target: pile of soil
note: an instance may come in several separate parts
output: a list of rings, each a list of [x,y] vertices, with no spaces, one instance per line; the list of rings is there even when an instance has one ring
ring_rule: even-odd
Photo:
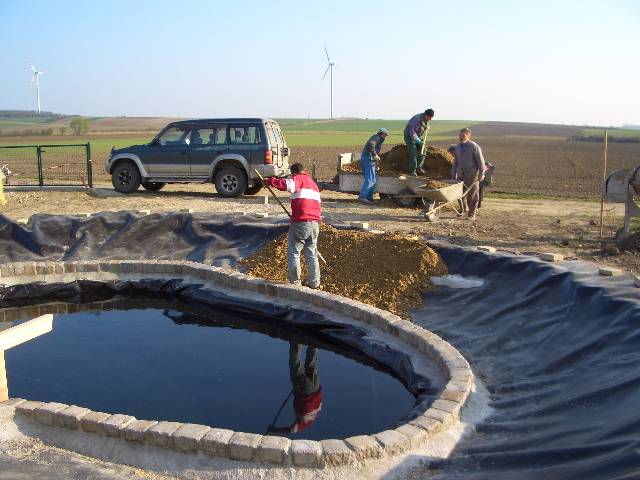
[[[424,187],[424,188],[429,189],[439,189],[444,188],[450,186],[450,184],[439,180],[437,180],[430,179],[425,182]]]
[[[425,159],[423,166],[426,172],[425,176],[432,179],[441,180],[451,178],[451,173],[453,158],[446,150],[435,147],[428,146],[426,150]],[[406,144],[401,144],[395,146],[389,151],[381,155],[379,176],[396,176],[409,173],[409,165],[408,150]],[[349,173],[361,173],[361,169],[359,160],[342,167],[342,171]]]
[[[640,252],[640,232],[636,232],[631,234],[625,238],[618,241],[618,246],[621,251]]]
[[[406,319],[410,319],[409,310],[422,305],[421,292],[433,288],[430,277],[447,274],[447,267],[439,255],[416,237],[398,233],[372,234],[367,232],[348,230],[339,230],[322,224],[318,242],[318,249],[329,265],[321,264],[321,289],[387,310]],[[268,244],[254,255],[241,261],[240,265],[251,275],[275,281],[287,282],[287,235],[285,234]],[[303,259],[303,279],[307,277]]]

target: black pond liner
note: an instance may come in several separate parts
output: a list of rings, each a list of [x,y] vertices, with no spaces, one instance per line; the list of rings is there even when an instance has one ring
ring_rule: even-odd
[[[493,413],[478,426],[478,430],[462,440],[449,459],[431,464],[429,475],[442,479],[529,478],[561,479],[640,478],[640,293],[629,285],[629,279],[598,278],[592,265],[581,262],[564,262],[560,268],[524,257],[486,254],[456,247],[438,247],[452,274],[481,277],[486,283],[480,288],[458,290],[444,287],[424,294],[424,307],[413,312],[417,323],[445,338],[462,353],[489,390]],[[18,226],[0,215],[0,257],[5,261],[111,258],[128,259],[143,258],[188,259],[216,265],[232,264],[259,249],[269,240],[286,231],[286,223],[223,215],[191,214],[158,214],[141,217],[122,212],[104,214],[88,219],[41,215],[33,216],[31,229]]]
[[[274,434],[317,440],[374,433],[396,427],[416,415],[413,409],[420,402],[431,403],[438,392],[431,379],[415,372],[410,358],[405,354],[372,337],[363,329],[349,324],[330,321],[319,314],[250,299],[231,296],[180,280],[143,279],[132,281],[95,281],[81,280],[70,283],[33,283],[0,288],[0,307],[19,307],[58,302],[83,304],[83,308],[117,310],[121,313],[118,324],[110,327],[108,320],[96,323],[87,318],[75,319],[76,331],[66,324],[57,341],[44,338],[38,342],[43,345],[21,356],[22,375],[27,381],[14,380],[26,391],[16,395],[39,400],[75,403],[97,410],[131,414],[143,419],[168,420],[207,424],[218,419],[212,426],[263,434],[276,412],[265,415],[267,401],[286,396],[291,381],[278,373],[288,369],[287,364],[268,357],[284,350],[254,336],[241,336],[246,344],[233,353],[234,361],[230,368],[240,372],[261,370],[263,376],[258,380],[253,372],[231,380],[230,386],[259,383],[263,386],[241,401],[210,389],[215,377],[207,374],[204,364],[215,366],[207,356],[207,349],[213,349],[225,334],[191,329],[166,328],[165,324],[144,321],[142,330],[135,316],[142,317],[140,310],[157,310],[156,315],[168,317],[172,324],[230,328],[256,332],[300,346],[302,363],[305,358],[305,344],[319,349],[316,374],[322,387],[325,407],[314,424],[299,433],[278,431]],[[120,374],[112,386],[123,393],[102,398],[92,383],[100,381],[100,366],[81,363],[87,356],[105,364],[113,364]],[[395,378],[402,384],[394,383],[389,377],[370,375],[372,391],[384,388],[383,401],[368,397],[358,390],[366,370],[322,352],[330,351]],[[177,392],[176,396],[194,399],[183,403],[173,402],[170,394],[163,389],[163,368],[185,377],[180,383],[190,392]],[[119,353],[131,362],[153,360],[140,354],[145,348],[149,355],[166,355],[162,360],[155,356],[156,370],[146,373],[154,378],[136,378],[143,369],[119,359]],[[62,356],[59,369],[77,369],[76,376],[67,372],[56,382],[56,370],[37,376],[38,365]],[[104,358],[95,358],[91,349],[94,335],[106,335],[113,351],[107,351]],[[289,405],[277,425],[282,428],[296,423],[283,421],[294,409]],[[156,387],[146,393],[133,386],[143,382]],[[17,365],[10,354],[7,359],[9,377]],[[208,403],[196,400],[200,390],[212,400]],[[182,354],[192,357],[195,363],[189,364],[176,358]],[[145,333],[165,347],[156,347],[153,342],[145,342]],[[133,341],[128,339],[127,324],[136,332]],[[255,363],[261,359],[275,369],[271,370]],[[85,403],[78,401],[75,390],[81,390]],[[174,369],[174,362],[184,366],[182,374]],[[29,394],[29,385],[40,394],[36,398]],[[272,388],[277,384],[279,394],[273,395]],[[150,416],[150,411],[157,412],[163,417]],[[208,335],[209,343],[202,341],[202,335]],[[244,405],[244,409],[235,409],[235,403]],[[236,335],[228,339],[240,344]],[[91,325],[97,327],[100,333],[93,333]],[[356,380],[352,378],[356,371],[361,377]],[[129,316],[124,310],[137,310]],[[104,339],[97,344],[103,349]],[[265,381],[270,375],[274,382]]]
[[[495,256],[465,249],[440,247],[438,251],[448,265],[451,274],[480,277],[485,281],[483,287],[466,289],[441,288],[423,295],[424,307],[414,312],[416,322],[452,343],[468,360],[489,391],[493,413],[476,427],[478,431],[463,439],[449,459],[432,465],[434,478],[459,479],[507,478],[582,479],[640,478],[640,295],[627,278],[598,277],[592,264],[584,262],[563,262],[567,269],[516,256]]]

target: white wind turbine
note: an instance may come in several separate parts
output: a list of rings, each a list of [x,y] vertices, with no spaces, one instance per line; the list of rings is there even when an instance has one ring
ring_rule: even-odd
[[[37,104],[38,114],[40,114],[41,110],[40,100],[39,83],[39,76],[44,73],[43,71],[39,71],[35,68],[33,64],[29,64],[33,72],[32,82],[36,82],[37,98]]]
[[[327,67],[322,78],[323,82],[328,72],[330,72],[330,119],[333,119],[333,75],[332,75],[334,63],[332,63],[328,54],[327,49],[325,44],[324,48],[328,63]]]

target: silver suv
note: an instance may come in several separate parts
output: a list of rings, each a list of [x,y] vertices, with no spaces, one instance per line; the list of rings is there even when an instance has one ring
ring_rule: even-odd
[[[288,174],[288,161],[290,152],[278,123],[271,119],[249,118],[227,118],[190,120],[170,123],[147,145],[138,145],[112,150],[105,166],[106,172],[111,175],[114,188],[121,193],[132,193],[142,185],[146,190],[157,191],[168,183],[214,182],[218,193],[223,197],[237,197],[243,194],[256,194],[263,187],[253,169],[257,169],[264,177]]]

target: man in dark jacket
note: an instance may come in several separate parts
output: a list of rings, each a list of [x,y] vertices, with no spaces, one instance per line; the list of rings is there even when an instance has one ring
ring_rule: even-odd
[[[359,201],[364,204],[369,205],[373,205],[373,195],[377,181],[376,170],[376,166],[380,160],[379,154],[383,143],[388,135],[388,131],[382,127],[375,135],[371,136],[364,146],[360,159],[364,180],[359,196]]]
[[[424,140],[429,129],[429,123],[434,115],[434,110],[430,108],[421,113],[414,115],[407,123],[404,130],[404,140],[408,148],[409,166],[409,174],[413,176],[422,175],[426,172],[422,168],[422,164],[424,160],[424,155],[418,155],[417,149],[422,147]]]

